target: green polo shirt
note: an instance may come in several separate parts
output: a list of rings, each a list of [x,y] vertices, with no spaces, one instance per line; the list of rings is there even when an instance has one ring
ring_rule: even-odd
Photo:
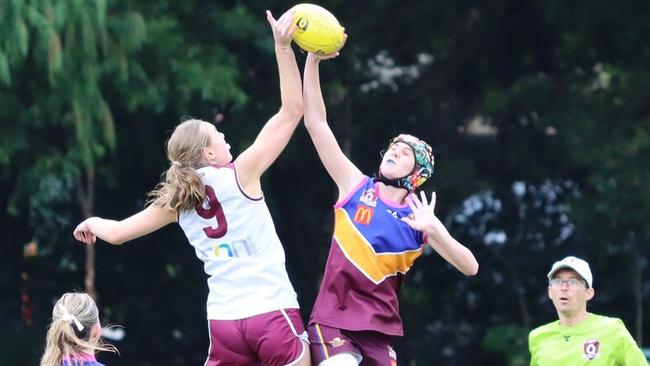
[[[589,313],[584,321],[574,326],[561,326],[559,320],[539,327],[529,333],[529,348],[531,355],[531,366],[647,366],[648,362],[620,319],[607,317]]]

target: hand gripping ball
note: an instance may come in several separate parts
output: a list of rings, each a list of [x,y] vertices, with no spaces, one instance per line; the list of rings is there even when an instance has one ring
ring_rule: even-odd
[[[317,5],[305,3],[294,6],[295,13],[294,18],[294,22],[297,26],[297,30],[294,34],[293,39],[299,47],[306,51],[322,55],[332,53],[338,51],[342,46],[344,38],[344,29],[339,23],[335,16],[325,9]]]

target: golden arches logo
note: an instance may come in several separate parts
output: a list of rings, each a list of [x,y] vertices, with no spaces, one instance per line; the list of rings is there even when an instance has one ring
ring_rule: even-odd
[[[354,222],[366,225],[368,225],[372,219],[374,213],[374,209],[366,206],[358,205],[354,216]]]

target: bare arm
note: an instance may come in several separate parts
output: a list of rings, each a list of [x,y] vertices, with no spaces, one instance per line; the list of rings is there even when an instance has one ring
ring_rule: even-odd
[[[97,217],[88,218],[77,226],[73,234],[76,239],[90,245],[95,242],[97,237],[111,244],[119,245],[125,242],[153,232],[168,224],[176,221],[176,213],[169,209],[151,205],[142,211],[123,220],[119,221],[105,219]]]
[[[256,194],[261,192],[260,177],[277,158],[286,146],[302,117],[303,111],[300,74],[294,54],[291,48],[291,38],[297,27],[292,23],[294,12],[291,10],[283,14],[277,22],[267,10],[267,19],[273,31],[275,42],[275,51],[279,71],[281,102],[280,110],[264,125],[253,144],[247,149],[235,160],[242,188],[248,193]]]
[[[419,200],[415,194],[410,194],[407,198],[410,207],[413,211],[413,215],[402,219],[413,228],[424,232],[427,237],[427,243],[442,257],[465,275],[470,276],[476,275],[478,272],[479,265],[471,251],[456,240],[450,234],[439,219],[435,216],[434,211],[436,200],[436,195],[434,191],[431,197],[431,201],[427,202],[426,194],[422,191]]]
[[[359,183],[363,176],[362,172],[345,156],[327,122],[325,105],[320,87],[319,64],[321,58],[309,52],[306,62],[304,72],[304,83],[305,125],[324,167],[335,182],[339,190],[339,199],[344,197]]]

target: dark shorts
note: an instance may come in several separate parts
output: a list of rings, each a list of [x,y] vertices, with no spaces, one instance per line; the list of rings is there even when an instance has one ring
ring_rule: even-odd
[[[351,331],[329,327],[318,323],[313,323],[308,326],[308,332],[313,366],[317,366],[325,360],[337,354],[346,353],[350,353],[362,357],[360,366],[397,366],[397,353],[393,350],[391,337],[381,333],[372,331]]]
[[[204,366],[235,366],[262,365],[267,366],[292,365],[298,362],[305,353],[307,338],[303,323],[298,309],[285,309],[258,315],[248,318],[236,320],[209,320],[210,342],[209,356]]]

